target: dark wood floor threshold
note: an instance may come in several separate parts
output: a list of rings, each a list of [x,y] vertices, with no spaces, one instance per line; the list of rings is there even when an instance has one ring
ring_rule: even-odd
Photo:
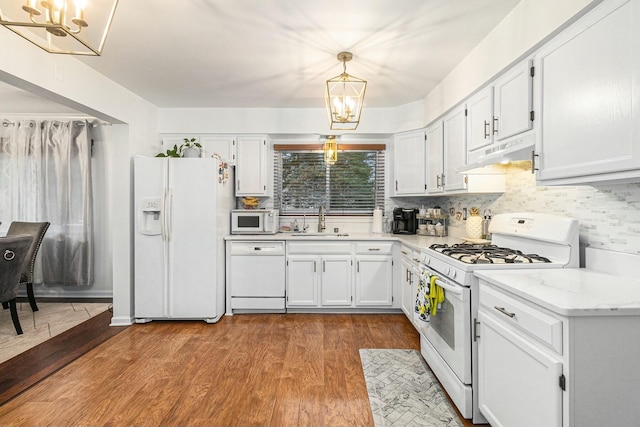
[[[126,327],[113,327],[109,326],[112,316],[112,312],[108,310],[8,360],[0,365],[0,406],[8,401],[99,345],[122,331]]]

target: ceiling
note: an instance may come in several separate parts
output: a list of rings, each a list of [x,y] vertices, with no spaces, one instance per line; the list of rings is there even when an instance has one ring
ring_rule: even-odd
[[[372,107],[392,107],[423,99],[520,0],[335,0],[313,1],[291,0],[189,0],[165,3],[149,0],[122,1],[119,4],[102,57],[78,57],[81,61],[159,107],[224,107],[323,108],[325,81],[340,74],[343,66],[335,56],[341,51],[351,51],[355,58],[346,64],[348,73],[368,81],[365,105]],[[6,102],[0,102],[0,112],[9,107]],[[6,88],[0,87],[0,95],[7,95]]]

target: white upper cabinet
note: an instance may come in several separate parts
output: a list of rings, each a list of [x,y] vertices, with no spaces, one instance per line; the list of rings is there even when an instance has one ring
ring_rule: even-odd
[[[494,90],[493,86],[488,86],[467,100],[467,136],[468,134],[467,146],[468,152],[472,153],[477,150],[492,144],[493,138],[492,124],[494,123],[493,108],[493,94]]]
[[[638,94],[640,81],[640,0],[609,0],[600,4],[545,45],[536,55],[536,73],[540,75],[541,117],[541,135],[537,142],[534,165],[540,184],[576,184],[600,181],[637,181],[640,176],[640,98]]]
[[[509,69],[483,89],[471,97],[466,101],[467,113],[467,164],[472,165],[503,152],[507,155],[522,145],[534,146],[534,138],[531,134],[526,140],[518,137],[533,129],[534,114],[533,109],[533,76],[532,61],[527,59]],[[502,160],[497,157],[496,161]],[[505,160],[512,160],[506,157]]]
[[[215,154],[217,154],[228,163],[232,165],[236,165],[236,155],[237,157],[236,147],[237,137],[232,135],[202,135],[199,139],[200,144],[202,145],[203,153],[203,157],[209,157]]]
[[[495,80],[494,85],[494,112],[491,127],[491,131],[496,141],[501,141],[532,129],[534,117],[533,108],[533,83],[534,73],[531,60],[526,60],[513,67]]]
[[[267,171],[269,164],[267,157],[267,136],[239,136],[237,140],[236,181],[236,196],[268,196]]]
[[[215,153],[219,155],[221,159],[230,164],[235,166],[236,156],[236,136],[224,135],[192,134],[176,135],[178,134],[162,135],[162,140],[163,152],[171,148],[175,145],[179,148],[184,142],[184,138],[193,139],[202,146],[202,157],[212,157]]]
[[[426,153],[425,132],[421,130],[395,135],[393,141],[393,148],[394,166],[393,171],[394,180],[393,185],[394,195],[399,196],[424,195],[426,191]]]
[[[426,129],[427,159],[427,193],[440,193],[444,191],[444,188],[442,184],[443,166],[444,165],[443,160],[444,156],[443,149],[443,122],[439,120]]]
[[[442,183],[444,191],[465,190],[465,175],[456,171],[466,164],[466,128],[465,105],[463,104],[457,107],[451,112],[443,118],[444,164],[444,175],[442,179]]]

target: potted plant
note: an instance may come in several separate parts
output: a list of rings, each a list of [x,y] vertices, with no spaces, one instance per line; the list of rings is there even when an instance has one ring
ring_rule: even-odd
[[[175,145],[164,153],[159,153],[154,157],[173,157],[177,158],[182,157],[201,157],[201,152],[202,146],[197,142],[195,138],[184,138],[184,143],[179,146]]]
[[[187,139],[189,138],[184,138],[184,143],[180,146],[180,150],[182,153],[182,157],[201,157],[201,145],[197,142],[195,138]]]

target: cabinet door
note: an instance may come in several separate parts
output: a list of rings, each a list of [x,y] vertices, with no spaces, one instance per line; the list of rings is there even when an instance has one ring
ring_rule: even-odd
[[[289,255],[287,258],[287,307],[296,306],[302,306],[313,307],[318,306],[318,273],[319,261],[318,257],[303,256],[295,255]]]
[[[322,262],[321,283],[321,304],[324,306],[333,305],[348,306],[352,304],[352,261],[351,256],[323,256],[321,262]]]
[[[541,180],[586,176],[640,169],[640,126],[637,90],[640,83],[640,56],[640,40],[638,16],[639,1],[616,0],[602,3],[546,45],[537,56],[539,62],[536,70],[540,69],[542,111],[541,138],[538,142],[537,177]]]
[[[421,195],[425,193],[426,187],[426,176],[425,172],[426,164],[426,154],[425,135],[424,131],[420,131],[396,135],[393,142],[394,152],[394,185],[395,195]]]
[[[531,74],[531,68],[532,62],[529,59],[513,67],[495,81],[494,86],[494,116],[492,120],[492,132],[498,141],[514,136],[532,129],[533,125],[531,114],[533,110],[532,99],[532,89],[533,77]]]
[[[413,311],[415,300],[412,289],[413,288],[412,284],[414,277],[412,270],[412,264],[403,258],[401,265],[402,275],[401,287],[402,303],[402,309],[406,316],[412,321],[413,315]]]
[[[257,137],[238,137],[237,143],[236,178],[236,196],[255,195],[268,195],[267,190],[267,170],[268,166],[267,157],[267,142],[265,137],[255,136]]]
[[[465,106],[461,105],[454,110],[443,119],[444,160],[444,191],[461,190],[465,188],[465,175],[455,171],[466,164],[466,131]]]
[[[356,258],[356,306],[383,306],[392,305],[393,301],[393,279],[392,256],[363,256]]]
[[[551,357],[544,351],[480,309],[479,313],[480,329],[480,337],[478,341],[478,400],[480,411],[493,426],[543,427],[562,427],[562,390],[559,386],[559,378],[562,374],[563,367],[561,362]]]
[[[214,154],[220,154],[221,159],[234,166],[236,162],[236,137],[227,135],[204,135],[199,137],[199,141],[202,146],[203,152],[203,157],[210,157]]]
[[[427,165],[426,175],[427,177],[427,193],[438,193],[443,191],[442,179],[443,169],[443,125],[442,121],[438,121],[427,129],[426,133]]]
[[[467,148],[469,153],[489,145],[493,142],[492,122],[493,108],[493,87],[489,86],[479,92],[470,98],[466,103],[467,113]]]

